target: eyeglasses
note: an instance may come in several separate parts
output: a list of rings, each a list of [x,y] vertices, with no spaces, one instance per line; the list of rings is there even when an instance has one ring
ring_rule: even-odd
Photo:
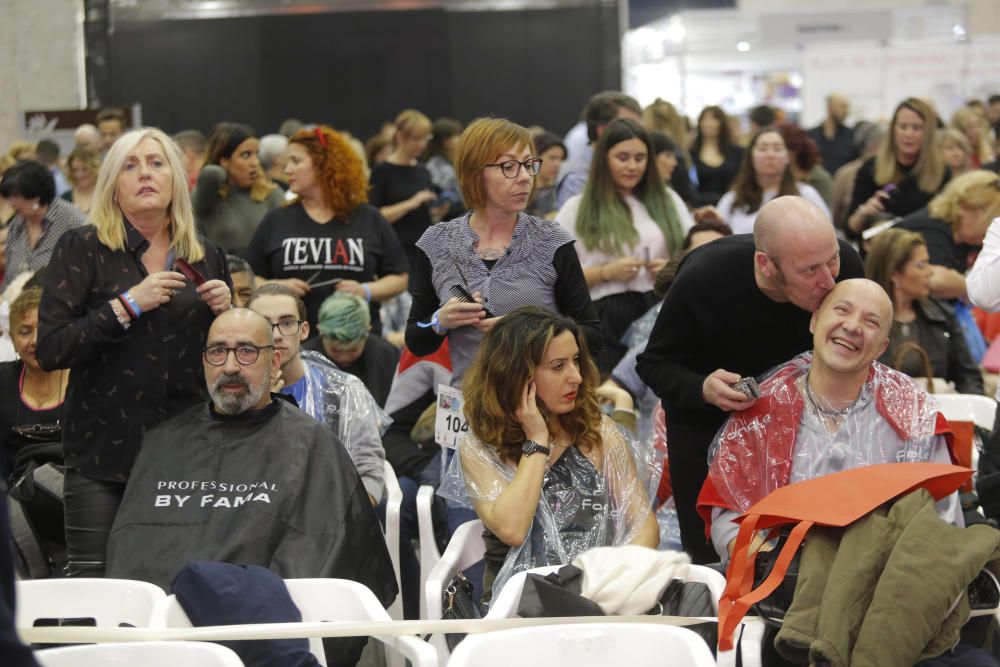
[[[256,346],[245,344],[233,348],[222,346],[212,346],[204,349],[203,353],[206,361],[213,366],[222,366],[226,364],[230,352],[233,352],[237,361],[240,365],[246,366],[253,365],[258,359],[260,350],[269,348],[273,349],[275,345]]]
[[[541,158],[530,158],[521,163],[516,160],[509,160],[499,163],[487,164],[483,167],[499,167],[506,178],[510,179],[517,178],[522,166],[530,176],[534,176],[538,174],[543,161]]]
[[[297,334],[299,332],[301,324],[304,320],[298,320],[290,318],[285,318],[276,323],[271,323],[272,329],[277,329],[281,335],[290,336]]]

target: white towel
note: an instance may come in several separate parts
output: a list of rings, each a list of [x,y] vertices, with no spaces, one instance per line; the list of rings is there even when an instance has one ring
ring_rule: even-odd
[[[661,551],[634,545],[611,547],[598,547],[585,552],[576,558],[572,564],[583,571],[582,595],[598,604],[607,615],[631,615],[644,614],[656,605],[665,589],[673,579],[686,579],[691,558],[684,552]]]

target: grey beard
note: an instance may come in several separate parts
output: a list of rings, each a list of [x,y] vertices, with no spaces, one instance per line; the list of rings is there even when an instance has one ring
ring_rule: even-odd
[[[236,415],[251,409],[259,403],[269,388],[266,377],[259,387],[252,387],[242,376],[224,374],[219,376],[209,391],[216,409],[220,413],[228,415]],[[237,382],[242,383],[246,390],[244,394],[238,395],[223,393],[220,389],[221,384],[231,384]]]

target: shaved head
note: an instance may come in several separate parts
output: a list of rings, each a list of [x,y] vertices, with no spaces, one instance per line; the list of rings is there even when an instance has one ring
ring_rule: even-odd
[[[232,308],[216,317],[211,326],[206,340],[212,341],[215,331],[221,327],[230,328],[226,325],[232,324],[243,331],[255,341],[261,341],[261,345],[273,345],[273,329],[269,321],[258,312],[246,308]]]
[[[885,322],[891,323],[894,312],[893,305],[890,297],[877,282],[863,278],[856,278],[842,281],[836,285],[832,291],[828,294],[820,306],[820,310],[830,307],[839,298],[845,294],[851,294],[853,299],[860,303],[877,312],[883,317]]]
[[[783,253],[793,249],[797,242],[804,239],[817,241],[836,242],[836,234],[831,222],[817,205],[802,197],[790,195],[776,198],[763,206],[758,213],[754,226],[754,241],[757,250],[773,257],[781,258]]]
[[[839,283],[827,296],[814,314],[810,324],[810,330],[813,335],[813,368],[826,377],[840,376],[852,378],[852,382],[864,382],[872,363],[884,353],[888,346],[893,317],[893,307],[890,298],[878,283],[865,279],[850,279]]]

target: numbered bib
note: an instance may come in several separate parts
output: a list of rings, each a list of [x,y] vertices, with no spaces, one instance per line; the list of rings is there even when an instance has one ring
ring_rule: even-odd
[[[440,446],[448,448],[455,449],[460,439],[468,432],[469,428],[463,410],[464,400],[460,390],[441,383],[438,388],[436,417],[435,424],[435,440]]]

